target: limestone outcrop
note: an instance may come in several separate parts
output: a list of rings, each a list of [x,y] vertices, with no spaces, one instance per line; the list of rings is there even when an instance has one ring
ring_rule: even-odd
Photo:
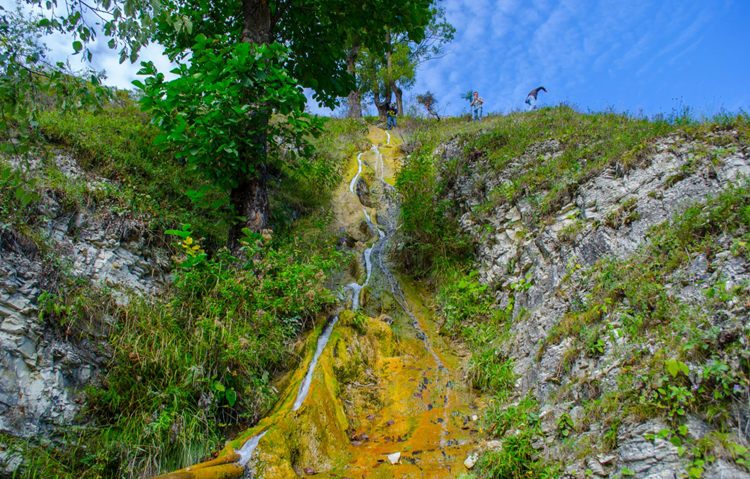
[[[531,160],[550,158],[561,153],[561,145],[554,139],[539,142],[497,174],[481,158],[470,160],[466,171],[454,177],[443,199],[453,203],[462,230],[473,238],[481,282],[490,285],[498,308],[512,310],[513,324],[508,338],[493,340],[498,354],[513,360],[517,377],[515,400],[531,392],[539,403],[542,433],[534,445],[542,457],[565,464],[567,477],[631,475],[652,478],[683,477],[689,462],[667,438],[650,438],[667,427],[657,419],[645,421],[637,417],[623,417],[617,433],[616,448],[604,456],[585,452],[587,446],[581,446],[575,455],[559,441],[560,417],[570,418],[577,432],[567,444],[595,444],[607,432],[597,420],[585,417],[585,406],[604,393],[616,391],[624,357],[644,344],[634,345],[622,330],[622,319],[617,312],[603,316],[609,334],[602,335],[601,354],[591,355],[575,347],[571,338],[551,342],[548,337],[565,315],[578,308],[590,292],[591,282],[581,275],[603,258],[629,259],[647,242],[650,228],[669,221],[690,205],[702,202],[750,176],[750,147],[737,143],[735,131],[711,133],[706,139],[698,140],[676,135],[656,140],[646,158],[631,167],[618,164],[580,183],[564,205],[543,222],[534,217],[534,197],[525,196],[518,202],[505,202],[488,213],[476,207],[486,204],[488,192],[500,190]],[[745,257],[732,252],[733,237],[719,239],[721,249],[709,261],[704,254],[691,254],[689,265],[675,272],[666,286],[670,296],[698,308],[705,303],[708,288],[727,290],[750,282],[750,265]],[[743,331],[750,319],[747,306],[731,303],[729,309],[707,318],[710,326],[727,335]],[[750,477],[727,458],[720,458],[707,465],[702,478]],[[440,166],[465,154],[460,137],[439,147],[433,154]],[[712,429],[700,414],[688,417],[688,431],[697,441]],[[743,425],[750,415],[746,404],[735,411]],[[652,355],[659,349],[659,344],[649,343],[645,347]],[[690,364],[693,375],[701,366]],[[454,175],[453,171],[443,170],[444,177]],[[546,191],[534,196],[542,199]],[[730,431],[744,436],[745,431]]]
[[[45,440],[60,427],[72,425],[85,402],[81,389],[100,373],[110,360],[107,333],[115,318],[97,317],[95,327],[86,326],[86,334],[75,333],[79,325],[52,324],[40,313],[42,293],[56,291],[61,273],[81,285],[97,290],[108,289],[113,300],[123,302],[133,295],[153,295],[162,290],[169,280],[170,261],[165,249],[154,245],[154,237],[140,219],[102,207],[67,211],[50,190],[38,201],[35,212],[41,223],[36,240],[43,242],[43,249],[22,233],[11,230],[2,231],[0,246],[0,404],[0,431],[15,437]],[[59,151],[53,160],[66,179],[84,179],[90,188],[112,188],[117,186],[108,180],[89,176],[78,167],[74,158]],[[28,166],[32,174],[44,175],[42,161],[32,161]]]

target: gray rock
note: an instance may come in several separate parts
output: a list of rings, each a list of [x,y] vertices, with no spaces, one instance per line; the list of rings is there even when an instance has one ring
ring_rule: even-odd
[[[60,338],[51,326],[39,321],[37,300],[50,281],[42,267],[41,258],[21,248],[10,249],[6,246],[0,252],[0,430],[10,435],[23,438],[33,437],[40,439],[53,435],[58,427],[70,425],[83,405],[77,394],[108,362],[106,343],[99,344],[88,338],[76,344]],[[78,211],[75,215],[63,216],[62,208],[54,197],[48,195],[41,198],[37,206],[38,213],[49,218],[46,227],[50,242],[60,260],[71,265],[71,274],[95,285],[104,284],[114,286],[116,298],[126,298],[132,295],[149,295],[159,293],[169,281],[170,261],[166,253],[143,247],[145,242],[127,221],[118,221],[120,231],[107,230],[111,222],[108,211]],[[96,189],[109,181],[85,174],[73,159],[65,155],[58,155],[53,159],[62,172],[72,178],[85,178],[89,188]],[[44,172],[44,161],[32,159],[30,166],[32,172]]]
[[[744,471],[740,470],[734,465],[722,459],[718,459],[706,468],[702,477],[705,479],[750,479],[750,474]]]
[[[591,470],[594,475],[606,478],[607,474],[602,465],[597,460],[593,458],[589,458],[586,462],[587,468]]]
[[[471,454],[465,459],[464,464],[464,466],[468,469],[472,469],[475,465],[478,460],[479,456],[478,454],[474,453],[475,454]]]
[[[456,178],[454,188],[444,197],[455,205],[460,228],[475,240],[480,281],[494,285],[497,307],[505,309],[514,301],[510,339],[501,346],[502,353],[514,360],[517,392],[522,395],[531,392],[539,402],[542,411],[541,428],[550,447],[544,452],[555,457],[567,454],[554,442],[555,420],[566,410],[556,403],[572,399],[578,402],[569,414],[576,415],[589,396],[616,390],[619,361],[632,347],[616,312],[609,312],[605,320],[611,327],[605,334],[605,349],[600,357],[593,359],[571,349],[575,347],[569,339],[544,342],[560,319],[583,303],[589,292],[580,271],[606,257],[625,260],[647,241],[651,228],[671,219],[690,205],[723,191],[730,181],[750,172],[746,155],[734,154],[715,166],[701,163],[692,152],[701,148],[716,151],[713,146],[689,141],[677,136],[654,141],[655,151],[641,167],[627,171],[620,165],[610,168],[580,186],[559,210],[550,214],[551,222],[534,231],[528,231],[534,207],[527,197],[516,205],[502,204],[487,216],[474,215],[471,208],[485,202],[485,193],[495,185],[510,184],[526,162],[535,161],[539,155],[557,155],[557,147],[539,144],[531,147],[523,156],[509,162],[506,170],[490,174],[491,168],[481,159],[471,164],[467,172]],[[625,468],[636,471],[637,477],[677,477],[685,470],[686,460],[677,456],[677,449],[666,440],[646,441],[643,436],[649,430],[666,427],[661,423],[652,421],[643,425],[622,424],[617,448],[606,462],[616,466],[615,475]],[[670,280],[669,296],[698,305],[707,301],[703,288],[718,281],[731,289],[750,280],[750,269],[743,258],[728,253],[731,237],[720,244],[728,252],[717,254],[710,264],[704,253],[693,257],[687,267],[674,273]],[[721,328],[721,335],[735,335],[743,305],[731,303],[727,312],[709,318],[712,324]],[[441,148],[437,164],[463,154],[460,140]],[[697,438],[705,434],[707,425],[695,418],[688,421],[689,436]],[[580,226],[580,232],[572,241],[562,242],[560,236],[565,227]],[[581,473],[584,464],[568,463],[568,474]],[[602,428],[591,425],[594,442],[601,435]],[[648,343],[645,347],[652,355],[661,347]],[[523,237],[517,233],[522,225],[528,230]],[[484,225],[492,225],[492,234],[486,234]],[[524,288],[512,287],[524,283]]]

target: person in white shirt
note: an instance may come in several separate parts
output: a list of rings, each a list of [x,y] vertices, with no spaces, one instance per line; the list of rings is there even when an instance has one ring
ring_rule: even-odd
[[[481,120],[482,112],[483,98],[479,97],[477,92],[475,90],[473,99],[470,106],[473,107],[474,117],[473,117],[475,122]]]

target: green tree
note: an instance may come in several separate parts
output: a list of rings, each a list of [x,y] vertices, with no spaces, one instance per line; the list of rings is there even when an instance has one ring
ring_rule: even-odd
[[[433,93],[429,91],[425,93],[416,96],[417,103],[418,103],[424,107],[428,113],[436,117],[437,120],[440,121],[439,112],[438,114],[437,105],[438,102],[435,98]]]
[[[257,233],[267,227],[269,212],[265,172],[269,161],[278,161],[282,154],[288,158],[310,155],[310,147],[304,138],[318,130],[320,122],[304,113],[303,87],[312,89],[314,99],[324,106],[332,107],[354,87],[354,78],[346,69],[347,42],[356,35],[363,47],[375,52],[384,52],[389,48],[385,40],[388,26],[404,33],[413,41],[420,42],[431,17],[432,0],[397,1],[393,0],[231,0],[220,2],[196,0],[66,0],[63,9],[51,1],[45,4],[49,16],[38,25],[74,34],[73,50],[90,61],[89,42],[99,35],[110,37],[108,46],[120,49],[120,61],[135,61],[141,47],[153,41],[163,44],[167,55],[179,65],[174,71],[179,78],[169,81],[149,63],[141,71],[149,77],[138,83],[145,93],[144,108],[153,110],[156,122],[164,130],[159,139],[164,148],[172,148],[185,158],[187,165],[214,180],[216,187],[227,190],[238,221],[229,230],[228,243],[233,251],[237,251],[244,226]]]
[[[25,155],[30,149],[38,133],[38,114],[56,101],[58,108],[67,111],[83,108],[94,110],[110,97],[110,91],[99,86],[103,74],[90,70],[73,72],[63,63],[51,64],[46,59],[47,47],[38,40],[50,29],[44,25],[50,23],[44,18],[24,15],[20,4],[15,11],[9,11],[0,6],[0,131],[6,141],[0,146],[0,150],[16,155]]]
[[[372,98],[378,110],[380,116],[385,116],[387,107],[391,102],[393,95],[396,91],[404,91],[399,87],[408,88],[412,86],[416,80],[416,69],[409,55],[408,46],[401,44],[391,45],[391,50],[381,55],[364,48],[360,50],[359,61],[357,66],[358,82],[358,87],[364,92],[366,96]],[[401,97],[397,95],[397,100],[401,105],[398,112],[403,112]]]
[[[378,52],[386,51],[386,24],[394,24],[415,41],[420,41],[429,22],[431,0],[400,2],[394,0],[358,1],[328,0],[300,1],[238,0],[214,3],[197,0],[175,0],[168,4],[156,20],[156,39],[179,65],[174,71],[180,78],[169,82],[149,64],[141,71],[150,77],[138,84],[144,91],[143,106],[154,111],[156,120],[165,132],[159,139],[164,146],[176,149],[189,165],[213,180],[218,187],[229,191],[230,201],[240,220],[229,230],[228,245],[236,252],[243,227],[258,233],[267,226],[269,214],[265,172],[267,164],[285,157],[310,156],[310,146],[304,138],[318,133],[320,121],[304,113],[305,99],[301,87],[312,88],[316,101],[331,108],[354,87],[354,79],[347,69],[348,41],[356,34],[365,48]]]
[[[447,54],[446,47],[454,38],[455,28],[445,19],[445,9],[434,5],[430,10],[430,20],[425,29],[425,36],[416,42],[406,31],[402,31],[389,25],[386,34],[386,43],[388,47],[384,52],[377,54],[360,49],[358,63],[356,68],[358,81],[356,94],[362,93],[372,98],[381,116],[385,115],[385,111],[394,94],[399,112],[404,112],[403,99],[403,91],[413,87],[416,81],[416,73],[420,64],[430,60],[440,58]],[[350,116],[357,116],[352,113],[351,105],[356,99],[350,93]]]
[[[54,103],[64,112],[84,108],[96,111],[110,96],[110,91],[98,85],[101,75],[93,71],[73,73],[62,62],[54,65],[46,61],[46,45],[39,43],[39,39],[48,29],[40,24],[42,19],[25,15],[19,4],[14,12],[0,7],[0,151],[19,157],[25,164],[29,154],[39,136],[39,114]],[[16,200],[24,207],[40,197],[33,190],[33,181],[27,181],[20,169],[7,167],[0,171],[0,180],[13,187]],[[90,74],[90,80],[83,79]]]

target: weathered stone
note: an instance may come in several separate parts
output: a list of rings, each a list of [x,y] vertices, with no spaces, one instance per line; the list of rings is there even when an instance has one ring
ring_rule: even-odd
[[[469,455],[464,462],[464,466],[468,469],[472,469],[475,465],[479,458],[478,454],[474,453],[474,454]]]
[[[502,441],[494,440],[490,441],[489,440],[486,444],[487,449],[490,450],[500,450],[502,447]]]
[[[729,463],[723,459],[718,459],[707,467],[702,476],[705,479],[750,479],[750,474],[737,468],[737,467]]]
[[[586,462],[587,468],[591,470],[593,474],[602,477],[606,477],[607,474],[602,465],[597,460],[593,458],[589,458]]]
[[[554,443],[555,421],[565,411],[577,418],[579,409],[561,408],[546,403],[555,393],[564,391],[566,398],[582,402],[591,394],[598,395],[618,389],[617,376],[621,372],[619,360],[631,347],[622,324],[611,314],[609,329],[600,337],[605,343],[601,358],[593,359],[572,350],[575,345],[563,336],[552,342],[545,341],[559,320],[586,300],[588,293],[580,275],[582,270],[607,256],[626,261],[647,240],[651,228],[672,218],[690,205],[718,193],[741,174],[750,171],[747,155],[733,153],[715,165],[703,166],[691,152],[706,146],[676,136],[656,140],[649,158],[640,167],[628,170],[618,165],[580,185],[572,197],[557,211],[549,212],[550,222],[536,230],[518,235],[522,221],[533,216],[533,204],[525,197],[516,205],[502,204],[486,217],[474,217],[471,206],[485,202],[481,192],[489,184],[509,184],[525,162],[533,159],[537,146],[532,147],[520,158],[509,163],[506,170],[490,174],[491,168],[476,163],[471,171],[457,178],[450,199],[457,206],[461,229],[475,240],[480,281],[494,285],[497,308],[508,309],[512,297],[514,322],[510,329],[511,340],[502,347],[503,354],[514,361],[514,373],[519,376],[515,386],[520,394],[533,393],[542,408],[541,428],[552,451],[544,454],[563,454]],[[643,435],[653,429],[667,427],[657,422],[640,425],[622,424],[615,454],[600,459],[600,464],[617,465],[615,475],[625,468],[635,471],[638,478],[652,475],[672,477],[685,469],[686,459],[678,457],[676,448],[666,440],[646,441]],[[704,253],[694,256],[687,267],[673,273],[667,295],[696,304],[706,301],[704,288],[719,282],[729,292],[750,279],[747,260],[728,251],[732,242],[728,237],[710,263]],[[741,303],[729,302],[727,310],[708,319],[726,337],[736,336],[733,314],[742,314]],[[699,420],[687,426],[695,438],[705,435],[705,424]],[[578,236],[563,243],[558,235],[566,228],[578,228]],[[443,161],[461,154],[461,148],[443,149]],[[580,474],[586,464],[569,464],[570,475]],[[492,237],[483,236],[483,224],[494,225]],[[656,344],[645,344],[652,355],[661,347]],[[601,435],[601,428],[591,426],[592,434]],[[697,380],[699,373],[691,371],[691,378]],[[597,382],[594,390],[589,387],[591,381]]]
[[[42,268],[41,257],[11,251],[6,248],[0,251],[0,405],[0,430],[17,437],[44,437],[54,432],[56,427],[70,425],[84,403],[76,397],[76,391],[82,388],[111,359],[101,352],[107,350],[106,344],[97,344],[88,339],[76,344],[58,339],[49,326],[39,321],[37,300],[49,278]],[[47,231],[57,255],[71,265],[70,273],[92,283],[110,284],[122,291],[113,295],[156,294],[169,282],[170,262],[166,254],[152,249],[144,252],[142,238],[130,238],[124,243],[128,248],[120,248],[120,232],[105,233],[108,211],[80,211],[71,216],[61,216],[61,207],[54,197],[43,195],[38,203],[37,213],[48,218]],[[64,174],[77,178],[86,177],[90,187],[94,188],[108,181],[85,174],[71,157],[59,155],[53,159]],[[42,163],[33,158],[30,165],[31,172],[45,172]],[[140,269],[129,267],[136,264],[140,265]]]

